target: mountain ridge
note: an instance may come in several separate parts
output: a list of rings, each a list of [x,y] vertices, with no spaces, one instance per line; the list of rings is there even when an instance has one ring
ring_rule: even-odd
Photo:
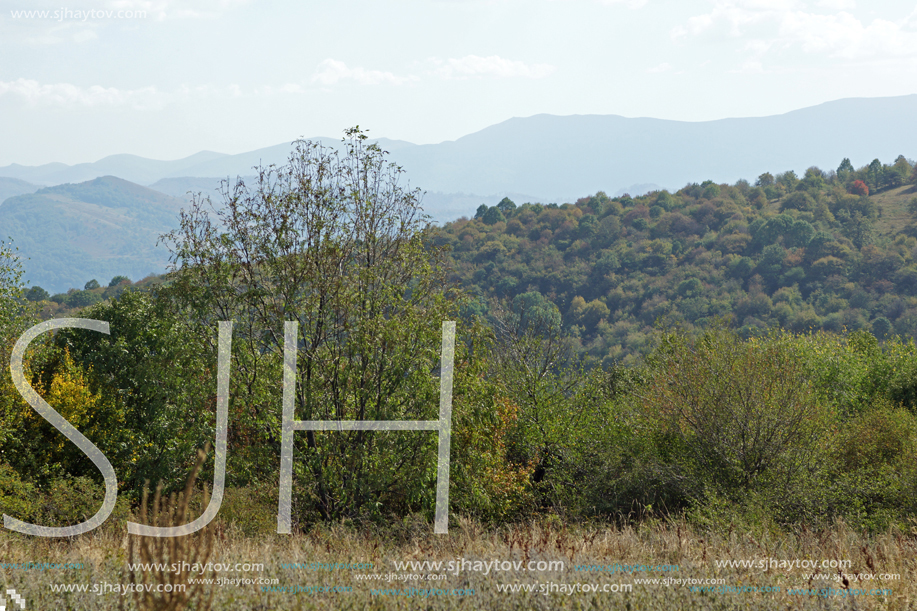
[[[538,115],[511,118],[451,141],[422,145],[384,138],[376,140],[405,171],[410,183],[431,192],[486,196],[504,192],[529,193],[541,201],[570,201],[584,194],[603,189],[614,193],[642,183],[672,190],[700,177],[730,183],[739,178],[751,179],[765,171],[793,170],[800,173],[811,165],[830,168],[847,156],[858,165],[907,153],[917,139],[917,94],[872,98],[844,98],[780,114],[694,122],[614,115]],[[251,175],[256,165],[284,164],[292,148],[290,142],[272,146],[232,155],[204,151],[176,161],[156,161],[128,155],[110,156],[93,163],[68,166],[56,163],[33,167],[11,165],[0,169],[0,175],[47,186],[111,174],[147,186],[166,178],[233,177]],[[340,139],[317,137],[308,139],[336,148],[343,146]]]

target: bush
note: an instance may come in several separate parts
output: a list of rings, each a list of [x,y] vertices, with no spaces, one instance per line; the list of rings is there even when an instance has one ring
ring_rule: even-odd
[[[23,481],[15,470],[5,463],[0,463],[0,514],[8,514],[21,520],[30,520],[34,513],[35,490],[33,485]]]
[[[790,335],[773,333],[765,337],[742,341],[736,333],[719,324],[709,329],[694,343],[682,332],[664,333],[660,346],[649,360],[648,386],[639,393],[638,401],[648,430],[654,430],[659,458],[679,472],[681,492],[685,499],[700,503],[713,494],[741,503],[751,495],[774,509],[775,514],[789,514],[789,508],[811,514],[817,507],[815,478],[822,464],[820,441],[829,430],[831,411],[821,402],[806,378],[806,370]]]
[[[58,477],[50,480],[45,488],[39,488],[34,484],[25,480],[9,465],[0,462],[0,513],[9,515],[23,521],[46,526],[65,526],[80,523],[95,515],[102,505],[104,498],[104,486],[94,482],[89,477]],[[117,500],[115,508],[105,524],[122,525],[128,519],[129,505],[127,499],[122,496]]]
[[[122,479],[136,451],[134,441],[126,429],[123,405],[112,393],[101,393],[92,388],[87,372],[71,359],[66,350],[50,356],[47,361],[39,364],[43,375],[30,381],[35,391],[68,422],[89,438],[113,464]],[[99,477],[99,471],[79,448],[64,437],[33,409],[23,401],[15,389],[6,387],[11,397],[9,424],[13,433],[4,445],[4,460],[24,478],[44,484],[48,477],[59,477],[63,475]]]
[[[232,487],[226,489],[218,517],[221,521],[238,530],[244,537],[270,536],[276,533],[276,518],[278,502],[278,491],[275,481],[259,485]],[[203,511],[203,502],[201,506],[199,511]]]
[[[837,458],[842,469],[849,471],[861,469],[877,469],[884,465],[895,466],[914,454],[917,429],[917,418],[904,408],[891,406],[887,403],[880,403],[879,406],[845,423],[838,436]]]
[[[41,495],[36,508],[35,522],[47,526],[66,526],[80,523],[94,516],[101,507],[104,499],[104,486],[92,481],[89,477],[82,476],[78,477],[63,477],[52,480],[47,489]],[[128,500],[123,496],[119,496],[114,510],[106,521],[106,525],[122,526],[128,517],[129,509]]]
[[[844,515],[847,521],[857,527],[876,532],[886,531],[893,524],[902,522],[905,515],[914,512],[917,486],[917,418],[905,409],[880,400],[876,405],[843,425],[835,442],[833,473],[830,479],[829,505],[825,508],[831,512]]]
[[[210,399],[214,383],[212,359],[200,338],[187,332],[165,297],[136,292],[126,292],[118,299],[94,306],[85,317],[110,322],[110,335],[68,329],[56,334],[55,343],[65,357],[47,376],[52,378],[46,388],[64,405],[74,402],[78,390],[96,396],[94,407],[84,416],[90,435],[112,462],[124,487],[122,491],[137,496],[146,480],[155,483],[163,480],[167,490],[183,484],[198,447],[214,435],[214,402]],[[228,457],[230,484],[246,483],[247,470],[240,465],[243,453],[276,456],[275,448],[262,443],[249,443],[243,448],[233,448]],[[231,429],[238,438],[247,439],[249,421],[234,412]],[[58,379],[63,384],[55,394],[53,382]],[[88,472],[95,477],[95,467],[87,465]],[[74,449],[84,466],[87,459]],[[207,466],[202,478],[210,477]],[[76,476],[84,473],[71,470]]]

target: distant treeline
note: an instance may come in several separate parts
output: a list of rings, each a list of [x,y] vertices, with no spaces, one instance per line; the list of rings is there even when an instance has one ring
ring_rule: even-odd
[[[895,334],[911,337],[917,332],[917,194],[914,165],[901,155],[890,165],[875,161],[857,170],[845,158],[836,171],[825,172],[813,166],[801,178],[792,171],[760,175],[753,185],[743,179],[730,186],[707,181],[688,185],[675,193],[663,191],[611,198],[600,192],[571,204],[517,204],[507,199],[492,207],[482,205],[472,219],[460,219],[442,227],[435,243],[451,247],[455,273],[461,284],[479,298],[478,312],[485,313],[492,298],[512,299],[520,295],[556,304],[568,331],[594,360],[607,366],[619,359],[632,364],[649,348],[653,325],[658,319],[700,329],[717,317],[730,316],[744,338],[778,327],[798,332],[868,330],[880,338]]]

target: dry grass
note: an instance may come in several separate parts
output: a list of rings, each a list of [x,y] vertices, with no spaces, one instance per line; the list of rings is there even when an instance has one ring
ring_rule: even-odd
[[[263,592],[260,585],[227,585],[214,588],[213,608],[218,609],[556,609],[909,609],[917,606],[917,588],[914,583],[917,536],[892,533],[867,538],[839,524],[831,531],[753,534],[732,530],[718,535],[694,531],[685,522],[645,524],[638,527],[573,527],[549,520],[488,530],[472,520],[457,519],[446,537],[434,535],[430,524],[411,520],[385,529],[326,526],[295,536],[266,535],[247,538],[230,524],[227,536],[216,540],[212,561],[223,563],[264,563],[264,572],[218,573],[216,577],[277,579],[281,586],[351,586],[352,592],[323,594]],[[118,594],[51,593],[50,583],[92,584],[121,582],[128,550],[127,537],[112,528],[70,540],[29,538],[5,531],[0,538],[0,556],[3,562],[84,562],[83,570],[1,571],[3,585],[24,594],[30,609],[116,609],[122,601]],[[393,561],[457,560],[563,560],[566,569],[550,573],[501,571],[485,574],[468,571],[428,584],[440,588],[474,588],[475,596],[418,598],[371,595],[371,582],[357,580],[354,574],[394,572]],[[757,568],[717,568],[716,560],[761,560],[766,559],[841,559],[853,562],[847,573],[898,573],[901,580],[842,583],[822,579],[804,580],[804,568],[762,571]],[[729,594],[698,593],[685,586],[634,584],[635,578],[723,579],[728,586],[779,586],[781,593]],[[498,592],[498,584],[549,584],[633,584],[632,593],[523,594]],[[578,564],[679,564],[679,572],[620,575],[575,571]],[[795,587],[854,589],[892,588],[892,596],[790,596],[785,591]],[[288,569],[280,563],[374,563],[373,571]],[[396,584],[375,583],[375,588],[425,587],[422,581]],[[127,608],[136,608],[131,596],[122,598]]]
[[[214,527],[210,525],[188,536],[160,538],[128,535],[127,559],[131,563],[170,565],[177,564],[178,568],[166,571],[149,571],[139,570],[129,564],[122,571],[122,582],[162,587],[164,591],[133,591],[133,599],[139,611],[175,611],[188,608],[210,611],[215,589],[199,584],[188,584],[191,578],[213,578],[212,571],[194,571],[193,567],[206,565],[211,560],[214,544]],[[195,482],[206,457],[206,451],[199,451],[197,462],[183,492],[177,496],[173,493],[166,502],[162,497],[162,485],[157,486],[152,506],[148,512],[148,491],[144,490],[140,511],[140,523],[160,527],[174,527],[189,523],[189,507],[193,495]],[[206,507],[210,500],[205,488],[201,505]],[[125,597],[121,597],[120,605],[124,609]]]
[[[907,208],[908,203],[917,195],[917,188],[913,185],[906,185],[879,193],[871,197],[881,211],[881,217],[875,222],[878,235],[894,238],[902,228],[912,220],[912,215]]]

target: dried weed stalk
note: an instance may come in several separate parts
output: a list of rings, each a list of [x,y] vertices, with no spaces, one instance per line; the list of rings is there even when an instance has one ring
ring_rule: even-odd
[[[202,568],[211,558],[214,545],[214,528],[210,525],[195,533],[178,537],[151,537],[128,535],[127,563],[135,567],[137,563],[154,566],[153,570],[145,571],[132,568],[127,572],[128,582],[139,584],[133,595],[139,611],[175,611],[189,609],[200,611],[210,611],[215,591],[212,585],[194,584],[189,583],[189,577],[203,578],[212,577],[212,572],[191,571],[192,567]],[[148,511],[148,490],[144,489],[139,520],[143,523],[161,527],[177,526],[188,523],[189,506],[196,479],[207,455],[207,451],[199,449],[197,461],[182,494],[171,493],[166,502],[162,497],[162,483],[158,485],[154,495],[152,509]],[[203,499],[204,508],[209,504],[209,495],[205,485]],[[157,565],[168,570],[158,570]]]

